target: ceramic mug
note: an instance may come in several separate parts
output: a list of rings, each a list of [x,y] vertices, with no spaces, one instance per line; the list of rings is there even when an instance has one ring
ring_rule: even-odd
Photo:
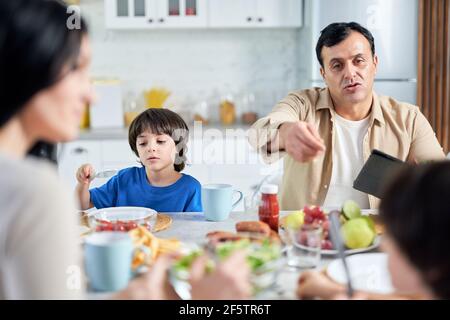
[[[132,239],[127,232],[108,231],[96,232],[86,237],[84,243],[85,264],[86,272],[89,282],[90,287],[96,291],[101,291],[114,292],[125,288],[133,276],[132,265],[133,256],[136,250],[143,250],[144,248],[135,249]]]
[[[241,191],[234,190],[232,185],[226,184],[208,184],[202,186],[202,190],[201,194],[203,210],[206,219],[212,221],[222,221],[228,218],[230,213],[237,205],[242,199],[243,195]],[[238,200],[232,203],[233,194],[238,192],[239,196]]]

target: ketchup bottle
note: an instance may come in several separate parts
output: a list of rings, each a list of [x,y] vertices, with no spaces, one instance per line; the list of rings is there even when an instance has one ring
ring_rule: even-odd
[[[259,220],[268,224],[272,230],[278,233],[279,217],[279,206],[277,198],[278,189],[278,185],[268,184],[264,184],[261,188],[262,195],[258,213],[259,213]]]

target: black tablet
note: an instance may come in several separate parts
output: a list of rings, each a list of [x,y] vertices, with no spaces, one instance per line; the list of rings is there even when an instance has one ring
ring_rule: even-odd
[[[385,183],[399,169],[405,165],[405,162],[398,159],[379,150],[374,149],[359,173],[353,184],[353,188],[363,192],[380,198],[382,194]]]

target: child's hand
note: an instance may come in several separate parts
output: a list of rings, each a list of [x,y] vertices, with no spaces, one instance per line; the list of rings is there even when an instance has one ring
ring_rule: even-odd
[[[93,169],[92,165],[88,164],[84,164],[77,170],[76,177],[77,181],[81,184],[90,184],[90,182],[94,179],[95,175],[94,169]]]

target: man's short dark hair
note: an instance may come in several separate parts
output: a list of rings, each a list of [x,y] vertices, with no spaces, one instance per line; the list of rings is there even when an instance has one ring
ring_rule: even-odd
[[[375,49],[374,38],[370,31],[359,24],[355,22],[350,22],[348,23],[342,22],[338,23],[334,23],[330,24],[322,30],[316,46],[316,55],[319,62],[322,67],[324,67],[323,60],[321,54],[323,47],[331,47],[338,44],[346,39],[350,34],[353,31],[359,32],[361,34],[367,39],[369,43],[371,48],[372,56],[376,55],[375,54]]]

